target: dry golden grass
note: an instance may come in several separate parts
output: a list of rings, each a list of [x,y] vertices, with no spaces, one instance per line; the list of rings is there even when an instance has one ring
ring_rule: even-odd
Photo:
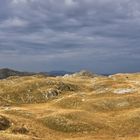
[[[0,131],[0,140],[140,140],[140,74],[138,73],[136,74],[118,74],[107,77],[103,76],[96,76],[91,77],[78,75],[77,76],[55,77],[34,76],[18,77],[11,77],[4,80],[0,80],[0,115],[6,117],[10,122],[10,127],[5,130]]]

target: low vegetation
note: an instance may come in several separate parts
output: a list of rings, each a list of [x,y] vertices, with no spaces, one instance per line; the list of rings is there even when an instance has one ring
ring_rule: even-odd
[[[108,76],[101,76],[83,71],[82,72],[69,75],[53,77],[42,75],[18,76],[14,76],[0,80],[0,140],[63,140],[126,140],[139,140],[140,138],[140,73],[132,74],[119,74]]]

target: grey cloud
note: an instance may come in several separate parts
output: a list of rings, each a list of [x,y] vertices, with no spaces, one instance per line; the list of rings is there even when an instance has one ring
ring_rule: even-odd
[[[140,4],[139,0],[93,0],[22,0],[1,0],[0,3],[0,60],[1,66],[33,70],[45,70],[62,69],[79,70],[83,68],[93,70],[93,71],[103,73],[103,72],[108,73],[120,71],[138,71],[140,68],[128,68],[134,66],[139,66],[140,40],[139,42],[140,34]],[[32,63],[33,67],[30,66]]]

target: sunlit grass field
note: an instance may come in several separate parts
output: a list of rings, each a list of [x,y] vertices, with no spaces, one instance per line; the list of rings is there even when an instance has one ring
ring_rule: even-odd
[[[18,77],[10,77],[6,79],[0,80],[0,113],[1,117],[0,122],[0,140],[115,140],[140,140],[140,73],[130,74],[119,74],[108,76],[102,76],[87,74],[75,73],[77,74],[63,76],[53,77],[45,76],[41,75]]]

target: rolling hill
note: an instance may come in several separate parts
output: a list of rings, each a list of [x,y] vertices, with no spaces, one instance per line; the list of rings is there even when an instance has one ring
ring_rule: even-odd
[[[0,140],[115,140],[140,140],[140,73],[126,74],[118,74],[107,76],[103,76],[84,71],[83,71],[72,74],[68,74],[61,76],[54,77],[36,74],[36,75],[17,76],[8,77],[10,78],[0,80]]]
[[[36,73],[26,72],[21,72],[17,71],[7,68],[2,68],[4,69],[0,69],[0,79],[4,79],[9,77],[12,76],[28,76],[33,75]]]

